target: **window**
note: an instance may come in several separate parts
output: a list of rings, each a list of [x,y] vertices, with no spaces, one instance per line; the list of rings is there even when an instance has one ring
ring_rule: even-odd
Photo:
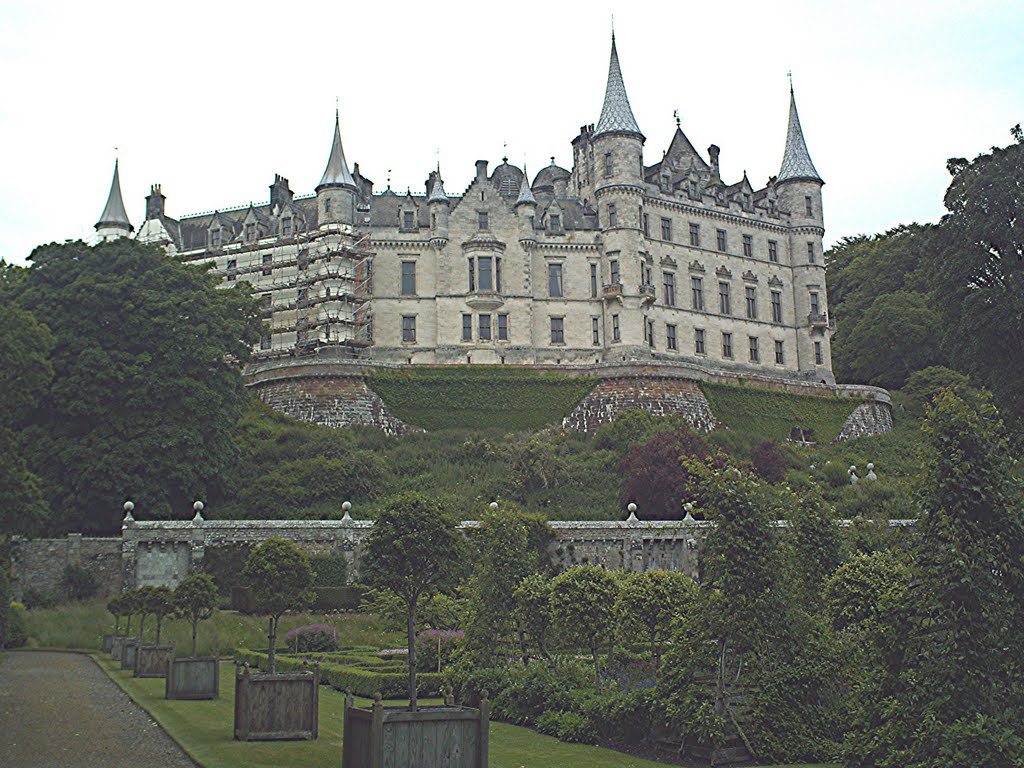
[[[776,340],[774,343],[775,359],[776,364],[781,365],[785,364],[784,346],[784,342],[780,340]]]
[[[467,313],[462,315],[462,341],[472,341],[472,315]]]
[[[620,320],[618,314],[613,314],[612,316],[613,338],[613,342],[618,342],[621,340],[620,325]]]
[[[705,333],[704,329],[694,329],[695,349],[695,354],[703,355],[706,354],[705,343]]]
[[[781,291],[775,290],[771,290],[771,302],[772,322],[779,323],[783,322],[782,311],[782,306]]]
[[[618,260],[612,260],[610,263],[610,282],[612,285],[616,285],[620,284],[619,264]]]
[[[550,317],[551,337],[551,344],[564,344],[564,318],[558,317]]]
[[[478,229],[483,230],[487,230],[489,227],[489,217],[487,211],[478,211]]]
[[[668,350],[677,351],[677,338],[676,333],[677,329],[676,325],[666,324],[666,342]]]
[[[746,257],[753,257],[753,240],[752,235],[746,234],[742,236],[742,241],[743,255]]]
[[[509,327],[508,322],[509,318],[508,314],[499,314],[497,317],[497,335],[499,341],[508,341],[509,337]]]
[[[649,214],[645,213],[641,214],[642,229],[643,235],[648,238],[649,235]]]
[[[271,336],[261,336],[260,343],[260,350],[267,350],[271,349]]]
[[[756,319],[757,315],[757,309],[756,288],[749,286],[745,288],[746,314],[747,318]]]
[[[483,341],[491,341],[491,314],[480,314],[478,317],[478,340]]]
[[[668,218],[661,218],[661,229],[662,239],[666,241],[672,241],[672,221]]]
[[[292,235],[294,230],[294,221],[292,217],[287,217],[282,220],[281,225],[281,229],[282,235],[287,237]]]
[[[550,214],[549,219],[549,228],[552,230],[557,230],[561,229],[560,215],[556,214]]]
[[[227,275],[226,278],[227,281],[234,281],[236,278],[235,270],[237,269],[237,259],[229,259],[226,264]]]
[[[470,293],[476,292],[475,267],[475,260],[472,258],[468,258],[468,282],[469,284],[468,289]]]
[[[810,291],[810,308],[811,314],[816,315],[820,314],[819,294],[815,291]]]
[[[617,226],[617,212],[616,205],[611,202],[608,206],[608,226],[613,227]]]
[[[609,152],[604,154],[604,174],[605,178],[612,176],[614,168],[613,163],[613,156],[611,152]]]
[[[493,258],[488,256],[482,256],[477,258],[478,274],[478,290],[483,291],[492,291],[494,283],[492,270]]]
[[[726,252],[727,248],[727,231],[719,228],[716,232],[716,244],[718,252]]]
[[[722,357],[731,359],[733,356],[732,337],[732,333],[722,333]]]
[[[262,257],[262,276],[268,276],[272,274],[272,270],[273,258],[272,254],[264,254]]]
[[[675,284],[674,273],[670,272],[663,272],[664,303],[668,306],[672,307],[676,305],[675,288]]]
[[[641,264],[642,276],[642,286],[649,286],[653,287],[652,267],[648,264]]]
[[[654,321],[645,317],[645,341],[650,347],[654,348]]]
[[[416,292],[416,261],[401,261],[401,291],[402,295],[414,295]]]
[[[759,362],[759,350],[758,337],[748,337],[749,357],[750,361],[755,363]]]
[[[563,296],[562,265],[553,263],[548,265],[549,296],[553,298],[559,298]]]
[[[416,341],[416,316],[402,316],[402,339],[403,343],[412,343]]]
[[[692,308],[699,311],[703,311],[704,307],[702,278],[695,276],[691,278],[692,304]]]
[[[778,245],[777,241],[773,240],[768,240],[768,257],[770,262],[777,263],[778,261]]]
[[[807,255],[808,263],[813,264],[816,262],[815,247],[814,242],[807,242]]]
[[[808,195],[804,197],[805,207],[805,212],[806,216],[810,217],[814,215],[812,200],[812,197]]]
[[[595,317],[592,320],[592,343],[596,346],[600,344],[600,323],[599,318]]]
[[[256,238],[256,227],[255,223],[247,223],[245,226],[245,240],[248,242],[254,241]]]
[[[219,228],[210,231],[210,244],[211,248],[219,248],[222,243],[222,232]]]
[[[403,211],[403,220],[402,227],[405,229],[412,229],[415,227],[415,223],[414,219],[415,213],[414,211]]]
[[[814,349],[815,361],[816,365],[822,365],[824,361],[823,358],[823,354],[822,343],[819,341],[814,341]]]
[[[723,281],[719,281],[720,313],[724,315],[731,315],[731,306],[730,283]]]
[[[700,226],[696,223],[689,223],[689,233],[690,245],[694,247],[700,247]]]
[[[595,263],[590,263],[590,290],[592,299],[598,297],[598,265]]]

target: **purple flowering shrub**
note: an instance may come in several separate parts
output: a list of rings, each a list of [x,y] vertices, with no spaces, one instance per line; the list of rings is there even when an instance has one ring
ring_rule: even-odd
[[[428,629],[420,632],[416,639],[416,661],[417,671],[424,672],[437,672],[444,669],[450,662],[455,649],[459,646],[464,634],[461,630],[450,630]]]
[[[335,651],[339,644],[339,633],[336,627],[321,623],[304,625],[291,630],[285,634],[285,643],[289,651],[293,653],[309,653]]]

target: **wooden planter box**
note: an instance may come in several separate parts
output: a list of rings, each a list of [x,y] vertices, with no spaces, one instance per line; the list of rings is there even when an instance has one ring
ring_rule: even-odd
[[[175,656],[175,644],[163,645],[143,645],[138,648],[134,670],[134,677],[141,678],[164,678],[167,673],[167,666]]]
[[[423,707],[414,713],[405,708],[383,708],[378,694],[371,709],[355,707],[351,695],[346,696],[344,722],[342,768],[418,768],[422,766],[444,766],[448,768],[487,768],[489,739],[489,704],[486,698],[482,700],[479,709],[452,705]]]
[[[128,635],[110,635],[104,637],[103,647],[105,652],[111,654],[111,660],[120,661],[122,654],[124,641],[128,639]],[[108,648],[107,638],[110,637],[110,643]]]
[[[314,665],[312,672],[282,673],[271,674],[251,671],[247,664],[237,669],[235,684],[234,738],[238,740],[315,740],[318,735],[318,699],[320,676],[318,665]]]
[[[125,669],[134,670],[136,662],[139,643],[138,638],[126,638],[123,644],[121,658],[121,670]]]
[[[112,651],[114,639],[117,637],[125,637],[121,635],[111,634],[107,634],[103,636],[102,652],[110,654]]]
[[[219,661],[217,657],[191,657],[170,660],[167,667],[165,693],[166,699],[175,699],[196,700],[215,699],[219,697]]]

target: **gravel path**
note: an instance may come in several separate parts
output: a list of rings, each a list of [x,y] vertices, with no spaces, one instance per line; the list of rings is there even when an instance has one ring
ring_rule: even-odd
[[[136,768],[140,766],[158,766],[162,768],[196,768],[194,764],[148,715],[125,695],[87,655],[50,652],[8,652],[0,664],[0,764],[6,768]]]

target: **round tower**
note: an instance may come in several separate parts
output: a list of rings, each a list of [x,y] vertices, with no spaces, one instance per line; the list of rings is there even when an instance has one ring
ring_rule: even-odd
[[[448,240],[448,222],[450,206],[450,202],[443,187],[443,182],[438,171],[431,172],[432,182],[427,202],[430,218],[430,244],[439,249],[444,247]]]
[[[528,176],[524,168],[524,173],[515,206],[516,215],[519,220],[519,239],[524,248],[529,249],[536,243],[535,222],[537,207],[537,201],[529,184]]]
[[[318,222],[321,227],[328,225],[354,225],[356,218],[355,206],[357,194],[356,184],[348,168],[341,140],[338,114],[336,110],[335,129],[330,157],[327,167],[319,184],[316,188],[318,207]]]

